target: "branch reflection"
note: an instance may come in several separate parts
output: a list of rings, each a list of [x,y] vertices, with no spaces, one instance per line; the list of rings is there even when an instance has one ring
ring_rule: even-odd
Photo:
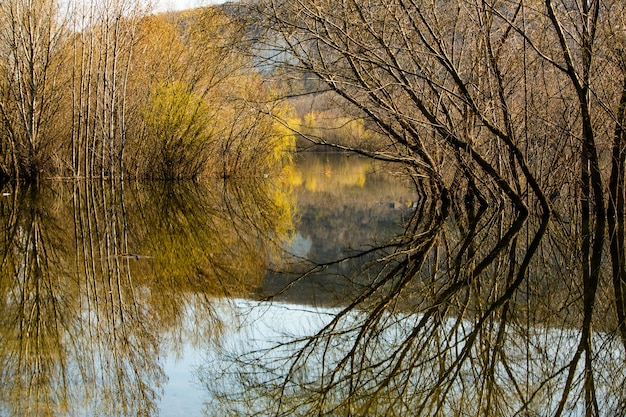
[[[590,221],[584,225],[560,219],[536,218],[501,211],[450,211],[433,202],[418,206],[404,234],[368,250],[329,262],[307,262],[277,290],[273,303],[259,302],[256,308],[259,322],[266,323],[265,340],[259,343],[256,331],[245,328],[201,371],[213,399],[207,406],[207,415],[338,416],[480,415],[485,416],[541,415],[622,415],[626,411],[623,330],[622,275],[614,282],[609,266],[601,263],[604,220]],[[284,303],[319,272],[362,256],[363,262],[342,277],[352,285],[335,284],[335,289],[351,289],[341,293],[339,307],[299,307]],[[614,242],[613,261],[622,269],[623,240]],[[215,370],[221,373],[223,384],[214,384]]]
[[[274,254],[264,238],[286,239],[291,228],[289,194],[281,194],[272,183],[251,184],[248,191],[241,184],[223,183],[211,185],[154,183],[149,185],[81,182],[45,184],[37,188],[22,189],[18,186],[0,200],[1,237],[0,254],[0,414],[27,416],[64,415],[156,415],[165,378],[161,363],[163,356],[187,343],[210,345],[220,339],[223,325],[215,313],[215,297],[247,294],[257,286]]]

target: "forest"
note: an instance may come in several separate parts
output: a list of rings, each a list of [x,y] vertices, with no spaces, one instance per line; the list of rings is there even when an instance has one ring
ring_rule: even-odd
[[[221,370],[210,360],[204,383],[214,402],[213,415],[451,415],[582,415],[626,415],[626,201],[625,197],[626,131],[626,3],[622,0],[246,0],[180,12],[154,13],[148,1],[6,0],[0,4],[0,177],[9,184],[2,191],[2,273],[6,373],[7,398],[21,400],[25,391],[53,406],[56,370],[83,369],[57,363],[64,342],[83,334],[81,326],[97,328],[104,352],[127,353],[128,367],[106,367],[103,387],[122,375],[139,375],[139,409],[156,409],[157,393],[140,391],[162,376],[159,372],[141,374],[143,356],[131,343],[140,342],[156,353],[160,341],[152,330],[181,322],[187,295],[200,296],[210,308],[216,296],[271,306],[293,300],[326,305],[321,326],[308,328],[293,318],[310,304],[289,307],[297,331],[272,340],[241,339],[248,351],[223,352],[226,365]],[[314,150],[323,162],[311,165],[312,176],[292,171],[291,156]],[[364,203],[349,200],[380,174],[394,183],[373,184]],[[381,196],[408,183],[412,197],[396,201]],[[215,323],[207,307],[206,331],[219,333],[231,320]],[[342,165],[330,164],[332,158],[319,150],[341,152]],[[83,380],[93,382],[92,359]],[[60,301],[77,320],[65,319]],[[77,381],[60,371],[58,381]],[[25,359],[13,355],[13,340]]]
[[[203,176],[264,176],[289,156],[295,145],[324,145],[406,165],[426,194],[447,200],[453,196],[483,203],[507,203],[524,212],[535,206],[541,214],[574,206],[602,217],[624,212],[624,123],[626,104],[625,7],[622,1],[521,0],[512,2],[467,0],[438,3],[403,0],[388,2],[356,2],[251,0],[174,13],[152,13],[150,4],[141,0],[119,0],[97,4],[51,0],[9,0],[1,5],[0,22],[6,29],[0,39],[0,177],[31,180],[50,177],[95,178],[193,179]]]
[[[152,14],[149,2],[133,0],[94,2],[43,0],[11,0],[0,5],[0,23],[3,27],[0,43],[0,177],[34,182],[47,178],[97,178],[194,179],[205,176],[268,175],[292,146],[293,136],[274,121],[271,113],[280,111],[270,106],[271,89],[265,87],[247,57],[234,48],[242,36],[241,24],[216,8],[204,8],[181,12]]]

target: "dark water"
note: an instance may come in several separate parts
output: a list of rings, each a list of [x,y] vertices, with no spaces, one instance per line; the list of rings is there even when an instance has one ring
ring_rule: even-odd
[[[398,169],[361,159],[322,154],[303,159],[281,179],[193,184],[179,183],[44,183],[37,189],[7,185],[0,200],[0,254],[1,264],[0,413],[7,416],[246,415],[441,415],[448,416],[623,415],[626,407],[626,333],[623,329],[623,282],[619,272],[624,246],[593,235],[594,225],[581,226],[564,212],[549,221],[499,210],[450,210],[419,195]]]

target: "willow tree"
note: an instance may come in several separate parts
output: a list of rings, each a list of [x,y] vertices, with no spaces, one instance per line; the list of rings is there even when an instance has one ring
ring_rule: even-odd
[[[446,397],[466,382],[462,366],[482,337],[483,325],[493,318],[498,321],[494,345],[500,346],[510,332],[505,323],[514,308],[514,295],[529,296],[529,291],[542,292],[547,266],[560,258],[555,242],[543,243],[552,211],[581,221],[568,223],[567,240],[578,246],[567,261],[576,263],[574,270],[559,262],[558,274],[574,271],[567,281],[573,304],[581,307],[575,318],[580,330],[566,350],[569,358],[544,380],[561,377],[560,389],[548,393],[548,414],[565,415],[575,401],[586,415],[599,415],[601,381],[590,364],[604,352],[594,333],[594,306],[606,298],[599,296],[603,282],[607,207],[610,217],[612,271],[617,323],[622,342],[626,347],[624,247],[624,83],[624,2],[589,0],[462,0],[444,1],[394,0],[385,1],[263,0],[254,11],[266,36],[259,37],[259,61],[278,75],[311,79],[303,93],[330,93],[344,104],[344,112],[367,120],[369,126],[387,138],[387,146],[369,152],[357,145],[348,147],[294,128],[312,141],[404,164],[423,180],[425,191],[445,202],[449,194],[473,196],[498,208],[512,204],[518,216],[490,234],[502,240],[490,245],[488,237],[475,234],[482,212],[468,206],[468,234],[441,248],[437,230],[446,223],[446,204],[431,209],[433,214],[416,213],[414,221],[436,220],[431,224],[408,227],[405,237],[412,247],[399,246],[392,256],[381,256],[376,265],[391,271],[378,275],[318,334],[297,339],[300,347],[287,358],[286,375],[277,383],[278,411],[321,405],[320,415],[330,415],[341,408],[328,407],[330,398],[345,399],[347,414],[368,414],[382,391],[394,392],[386,413],[407,400],[406,415],[434,415],[448,409]],[[401,295],[426,302],[409,308],[415,319],[399,342],[383,350],[383,358],[366,362],[375,355],[359,354],[378,344],[388,326],[383,317],[397,320],[395,304]],[[345,345],[337,339],[348,332],[335,323],[349,317],[349,351],[325,373],[317,370],[308,381],[300,365],[314,357],[318,347],[324,364],[332,358],[330,347]],[[292,387],[305,387],[309,381],[316,396],[309,404],[299,397],[288,403]],[[431,360],[444,366],[433,377],[432,391],[414,374],[431,367]],[[465,319],[475,324],[471,331],[463,331],[462,347],[442,340],[456,340],[455,331]],[[430,352],[420,337],[431,330],[441,351]],[[519,392],[523,398],[510,414],[529,412],[527,399],[541,398]],[[506,271],[490,272],[491,262],[505,254]],[[504,366],[516,389],[530,382],[518,378]],[[476,297],[465,291],[475,284],[477,293],[489,287],[490,295]],[[474,310],[476,304],[486,306],[475,321],[464,309]],[[452,317],[457,322],[443,331],[436,325]],[[525,216],[530,211],[543,215],[539,224]],[[354,324],[352,313],[364,311],[362,323]],[[481,378],[496,380],[492,371],[475,373]],[[487,408],[499,398],[489,388]],[[483,250],[477,261],[465,262]],[[492,351],[494,359],[508,356]],[[433,291],[420,291],[433,283]],[[460,354],[449,361],[452,351]]]
[[[134,111],[127,130],[128,146],[124,159],[128,174],[133,177],[169,179],[196,178],[203,176],[261,176],[279,171],[293,141],[292,132],[286,132],[269,114],[270,105],[259,109],[259,103],[266,105],[273,90],[264,85],[248,57],[240,53],[241,40],[244,32],[242,24],[219,8],[212,7],[187,11],[177,14],[161,14],[147,17],[140,22],[128,86],[128,99]]]

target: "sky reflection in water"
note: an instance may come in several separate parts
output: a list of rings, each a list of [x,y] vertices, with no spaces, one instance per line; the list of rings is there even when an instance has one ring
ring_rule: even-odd
[[[624,411],[624,349],[626,338],[618,326],[622,282],[613,279],[608,259],[595,286],[589,285],[579,256],[584,240],[580,226],[563,215],[556,221],[516,217],[515,213],[447,210],[422,199],[388,167],[356,158],[320,155],[302,160],[287,180],[207,184],[44,184],[38,189],[8,189],[0,201],[2,269],[0,275],[2,337],[0,344],[0,414],[5,415],[253,415],[416,415],[585,415],[618,415]]]

